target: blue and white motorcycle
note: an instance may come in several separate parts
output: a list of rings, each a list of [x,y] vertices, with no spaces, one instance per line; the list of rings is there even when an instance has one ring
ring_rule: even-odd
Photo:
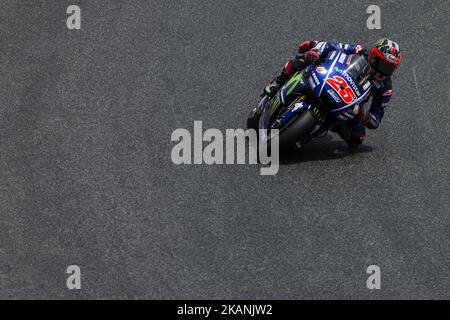
[[[273,98],[264,96],[259,103],[250,113],[247,119],[247,127],[264,133],[260,138],[260,143],[268,143],[273,137],[271,130],[278,129],[278,134],[280,150],[288,150],[296,146],[299,147],[312,139],[323,135],[337,124],[351,120],[358,116],[360,105],[364,104],[369,97],[372,83],[368,80],[370,72],[370,66],[364,57],[359,55],[348,55],[341,51],[333,51],[319,65],[310,65],[304,70],[297,72],[290,78]]]

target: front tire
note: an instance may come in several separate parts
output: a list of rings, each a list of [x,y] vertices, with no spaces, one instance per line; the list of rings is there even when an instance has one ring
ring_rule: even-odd
[[[309,110],[305,110],[298,118],[296,121],[295,121],[279,134],[279,143],[280,151],[288,151],[292,149],[298,141],[299,141],[306,135],[312,131],[317,123],[317,120],[314,116]]]

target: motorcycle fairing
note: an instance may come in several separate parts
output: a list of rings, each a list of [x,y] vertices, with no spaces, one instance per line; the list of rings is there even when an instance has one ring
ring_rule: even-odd
[[[357,106],[363,102],[369,95],[371,87],[371,83],[367,80],[359,83],[357,78],[361,75],[362,70],[355,70],[363,64],[367,63],[364,57],[355,55],[346,55],[343,51],[339,51],[338,53],[325,60],[321,65],[312,67],[307,74],[307,77],[313,80],[308,80],[311,86],[312,91],[315,97],[322,100],[327,99],[329,103],[327,105],[329,109],[328,112],[335,117],[342,113],[353,113]],[[352,97],[351,101],[349,101],[347,92],[350,92]]]
[[[309,65],[305,70],[295,73],[281,89],[275,104],[273,105],[272,114],[280,104],[292,103],[299,96],[305,93],[305,91],[310,91],[314,97],[323,101],[325,96],[329,114],[339,120],[347,120],[351,119],[355,116],[360,105],[368,98],[372,84],[366,80],[359,84],[356,78],[361,75],[361,70],[357,70],[358,62],[360,66],[367,63],[362,56],[352,55],[348,55],[341,51],[336,51],[329,55],[322,64],[317,66],[313,65]],[[342,90],[346,90],[351,93],[352,97],[350,102],[347,95],[342,95]],[[297,112],[305,108],[292,109]],[[288,118],[291,118],[291,113]]]

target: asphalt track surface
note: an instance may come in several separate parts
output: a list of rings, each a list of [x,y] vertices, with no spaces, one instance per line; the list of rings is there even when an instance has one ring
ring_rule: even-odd
[[[65,24],[68,1],[1,1],[0,26],[0,298],[169,298],[203,299],[284,298],[369,298],[450,298],[449,149],[449,3],[443,1],[220,1],[75,1],[82,9],[82,31],[68,31]],[[404,52],[403,62],[394,79],[394,97],[379,130],[368,132],[366,144],[360,151],[352,152],[333,134],[315,142],[283,162],[277,176],[260,176],[258,165],[175,166],[171,160],[171,133],[177,128],[192,129],[194,120],[202,120],[204,128],[243,128],[246,114],[263,87],[280,69],[303,39],[320,39],[367,44],[385,35],[399,42]],[[366,7],[374,2],[382,8],[382,31],[366,29]],[[82,267],[82,290],[67,290],[65,268],[73,263]],[[382,269],[382,290],[366,289],[366,268],[374,263]]]

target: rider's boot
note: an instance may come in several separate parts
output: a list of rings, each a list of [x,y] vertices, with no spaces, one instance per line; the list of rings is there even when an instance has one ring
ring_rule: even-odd
[[[270,83],[265,86],[263,95],[264,94],[272,98],[279,90],[284,83],[297,71],[303,70],[307,66],[310,64],[315,64],[319,62],[320,56],[318,50],[313,48],[311,51],[303,52],[299,52],[293,59],[288,61],[283,68],[281,74],[277,77]]]
[[[295,73],[297,69],[294,66],[293,60],[289,60],[284,66],[280,74],[275,78],[268,84],[265,86],[263,94],[268,96],[271,97],[275,96],[275,95],[288,79]]]
[[[283,85],[289,78],[291,76],[283,72],[280,75],[275,78],[269,83],[268,83],[264,89],[264,94],[270,97],[274,97],[279,90]]]

